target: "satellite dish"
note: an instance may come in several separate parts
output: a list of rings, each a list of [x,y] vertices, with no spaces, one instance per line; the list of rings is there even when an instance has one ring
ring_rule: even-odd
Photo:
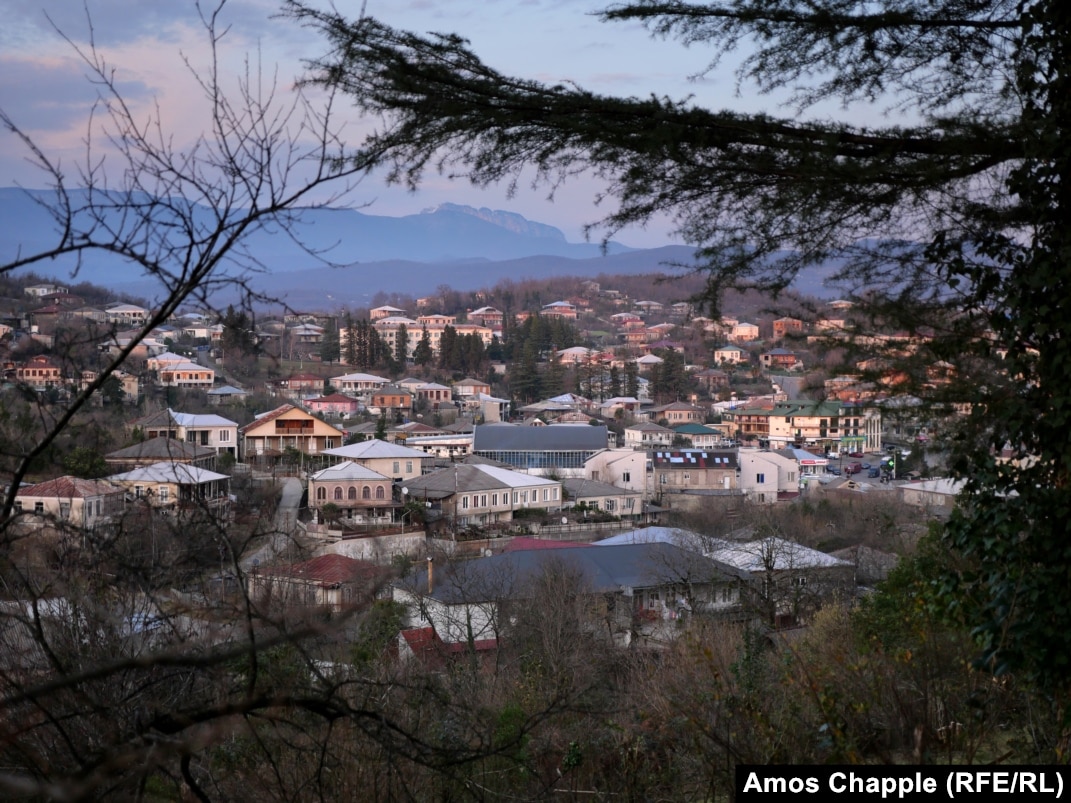
[[[565,516],[563,516],[561,520],[562,525],[566,525],[568,522],[568,518]]]
[[[403,486],[401,489],[403,495],[408,495],[409,491],[407,487]]]
[[[491,557],[492,555],[492,551],[490,548],[486,548],[483,553],[485,557]]]

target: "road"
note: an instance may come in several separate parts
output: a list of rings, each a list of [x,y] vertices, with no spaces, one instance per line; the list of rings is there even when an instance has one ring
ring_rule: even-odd
[[[296,531],[297,514],[303,490],[302,482],[294,477],[283,478],[281,495],[275,516],[272,530],[265,543],[242,557],[239,563],[244,571],[249,571],[256,565],[271,563],[279,556],[286,554]]]

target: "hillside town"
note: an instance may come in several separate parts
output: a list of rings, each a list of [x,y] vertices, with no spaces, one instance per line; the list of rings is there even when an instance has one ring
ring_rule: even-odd
[[[838,349],[861,340],[886,354],[910,355],[922,335],[860,330],[849,301],[822,303],[812,318],[766,315],[752,303],[745,316],[704,317],[693,303],[666,298],[665,286],[628,277],[629,290],[657,290],[663,301],[595,281],[506,283],[486,292],[463,294],[442,285],[436,295],[383,303],[366,310],[255,315],[248,311],[188,311],[144,332],[153,310],[133,302],[109,300],[107,290],[9,280],[4,326],[6,394],[59,410],[68,396],[93,379],[101,360],[136,342],[98,396],[111,430],[44,465],[16,491],[15,508],[25,531],[106,530],[136,510],[153,518],[204,515],[230,523],[243,507],[236,488],[275,492],[292,482],[293,505],[279,543],[297,543],[310,560],[332,555],[386,566],[401,556],[416,561],[441,551],[454,557],[511,547],[514,538],[585,544],[624,532],[660,532],[715,513],[723,523],[750,510],[824,499],[882,499],[936,516],[947,511],[958,489],[940,476],[941,433],[958,408],[923,406],[891,359],[868,356],[849,369],[828,370]],[[255,552],[258,568],[278,578],[293,550],[251,542],[234,569]],[[791,540],[834,548],[858,547],[826,532],[792,532]],[[945,378],[931,365],[922,379],[931,387]],[[769,623],[800,625],[801,617],[776,615]],[[545,302],[555,290],[575,292]]]

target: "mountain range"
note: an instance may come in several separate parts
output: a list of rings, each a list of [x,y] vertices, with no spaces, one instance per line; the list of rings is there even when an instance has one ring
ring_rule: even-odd
[[[443,204],[416,214],[397,217],[379,216],[344,208],[301,208],[293,210],[289,231],[271,225],[250,234],[243,254],[220,268],[234,275],[248,275],[251,261],[260,266],[250,284],[265,296],[285,298],[291,307],[364,306],[378,291],[418,294],[445,284],[460,291],[492,286],[505,277],[516,280],[568,276],[592,278],[601,274],[673,273],[673,265],[691,264],[694,251],[689,246],[671,245],[653,249],[632,249],[614,241],[605,245],[568,242],[561,230],[511,212],[451,204]],[[56,226],[44,205],[53,197],[47,192],[0,187],[0,266],[18,255],[48,249],[57,241]],[[86,281],[153,301],[160,291],[159,285],[145,276],[140,268],[104,252],[89,252],[78,267],[72,257],[38,263],[26,270],[60,282]],[[109,225],[119,228],[124,225],[119,210],[107,216]],[[798,289],[821,294],[820,275],[815,286]],[[221,304],[234,300],[221,290],[216,301]],[[197,215],[211,215],[209,209],[195,209]]]

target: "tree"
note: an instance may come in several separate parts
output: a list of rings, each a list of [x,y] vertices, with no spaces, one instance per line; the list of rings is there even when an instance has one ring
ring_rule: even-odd
[[[502,75],[482,62],[457,35],[413,35],[365,18],[356,22],[288,0],[290,14],[321,29],[334,48],[313,65],[313,81],[347,92],[359,108],[390,120],[352,154],[385,153],[393,180],[416,186],[428,168],[440,168],[482,184],[516,179],[525,168],[551,184],[586,170],[602,177],[618,205],[601,223],[610,232],[667,212],[697,251],[694,267],[708,275],[706,298],[714,307],[725,288],[751,286],[777,293],[807,266],[839,259],[833,282],[858,301],[866,314],[920,335],[916,360],[951,360],[960,380],[951,395],[972,407],[953,443],[952,472],[965,482],[964,502],[945,530],[946,544],[971,561],[969,569],[944,579],[951,601],[974,599],[968,620],[981,640],[981,661],[991,670],[1023,669],[1066,703],[1071,686],[1071,633],[1062,625],[1071,611],[1063,526],[1071,507],[1071,427],[1066,427],[1071,340],[1061,335],[1071,312],[1068,206],[1071,201],[1070,28],[1066,9],[1055,0],[847,3],[786,0],[695,3],[642,0],[615,5],[600,14],[608,22],[641,22],[655,34],[724,53],[746,43],[749,47],[737,76],[748,92],[785,92],[792,116],[701,108],[684,99],[604,97],[567,82],[552,86]],[[827,118],[818,106],[828,101],[846,108],[883,103],[906,123],[868,125]],[[1009,444],[1021,460],[1000,462],[995,458]]]
[[[404,371],[408,361],[409,347],[409,337],[407,328],[404,324],[399,326],[396,335],[393,359],[397,366],[399,371]]]
[[[434,358],[434,354],[431,346],[429,334],[425,325],[422,329],[421,337],[414,350],[414,363],[419,366],[425,368],[430,365]]]
[[[334,362],[339,360],[341,355],[340,335],[336,318],[332,318],[328,322],[324,330],[319,352],[322,361],[326,363]]]
[[[23,386],[4,390],[0,411],[0,533],[3,600],[0,606],[0,788],[5,796],[61,800],[152,797],[182,798],[293,797],[299,788],[329,798],[354,796],[331,778],[336,769],[375,762],[378,750],[413,766],[447,765],[479,756],[477,726],[428,740],[422,723],[381,710],[394,702],[357,691],[403,687],[326,682],[321,658],[329,654],[330,634],[360,619],[354,606],[327,618],[316,610],[313,623],[282,615],[248,590],[244,548],[279,536],[271,516],[249,522],[220,520],[208,499],[191,499],[173,516],[156,515],[157,489],[99,527],[82,530],[62,508],[41,537],[14,502],[29,473],[49,469],[58,444],[81,425],[91,402],[151,331],[166,323],[187,300],[209,308],[219,292],[249,287],[258,265],[245,246],[250,235],[266,229],[291,233],[297,206],[335,199],[368,168],[341,160],[330,96],[288,95],[252,65],[236,77],[237,93],[224,93],[222,71],[195,75],[209,108],[203,136],[189,144],[124,99],[119,75],[93,47],[78,51],[100,97],[83,143],[84,163],[59,165],[16,121],[0,111],[0,124],[21,141],[49,187],[33,195],[55,221],[55,243],[41,252],[22,251],[0,267],[0,276],[54,260],[76,272],[85,256],[97,251],[138,266],[156,289],[147,321],[81,389],[53,402]],[[224,71],[222,9],[204,6],[211,63]],[[99,456],[75,451],[70,466],[84,473],[97,473]],[[305,745],[288,756],[276,751],[290,738]],[[172,588],[183,588],[182,616],[170,602]],[[435,715],[459,725],[448,704]],[[423,680],[401,685],[421,689]]]

